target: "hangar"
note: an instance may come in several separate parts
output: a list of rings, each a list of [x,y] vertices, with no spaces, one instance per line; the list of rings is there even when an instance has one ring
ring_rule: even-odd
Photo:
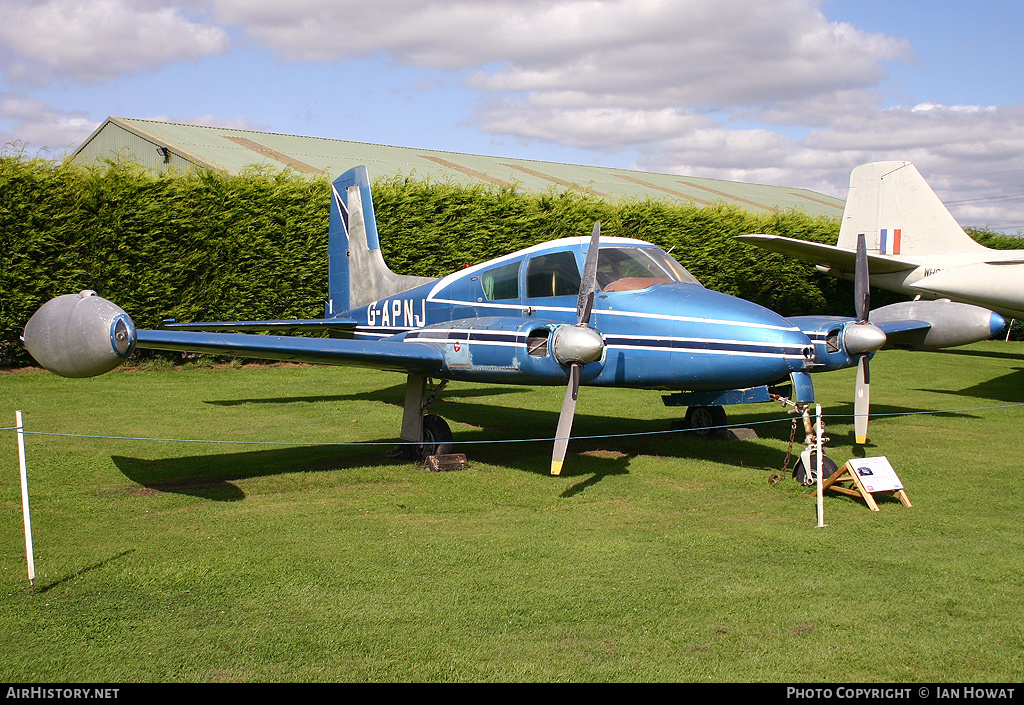
[[[236,173],[251,165],[288,168],[303,174],[321,174],[332,177],[357,164],[366,165],[372,178],[401,176],[466,184],[483,183],[532,192],[554,189],[572,189],[601,198],[654,198],[691,202],[699,206],[723,201],[757,212],[800,210],[815,216],[841,217],[845,201],[807,189],[742,183],[730,181],[593,166],[576,165],[373,144],[339,140],[109,116],[73,154],[72,159],[87,163],[116,157],[133,160],[153,171],[197,167]]]

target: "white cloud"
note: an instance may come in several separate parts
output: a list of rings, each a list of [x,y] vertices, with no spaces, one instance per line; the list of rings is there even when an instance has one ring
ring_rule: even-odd
[[[528,93],[534,103],[580,107],[636,106],[665,107],[733,106],[790,99],[838,89],[874,85],[883,75],[878,61],[905,59],[911,54],[906,42],[882,35],[865,33],[847,24],[828,22],[813,0],[785,0],[771,4],[753,0],[521,0],[433,0],[382,0],[372,3],[353,0],[297,0],[287,5],[247,0],[215,0],[215,16],[287,60],[337,61],[383,53],[397,63],[436,69],[472,71],[470,84],[486,92]]]
[[[699,129],[642,146],[638,168],[757,183],[804,186],[845,199],[853,166],[879,160],[904,159],[914,162],[942,200],[950,202],[950,211],[965,224],[1024,229],[1024,144],[1024,106],[945,106],[934,104],[924,111],[915,107],[877,108],[847,115],[802,137],[789,138],[765,128],[735,130],[723,125]]]
[[[285,60],[336,60],[384,54],[397,64],[464,72],[467,84],[483,95],[469,121],[483,132],[598,151],[639,153],[638,167],[662,171],[811,186],[844,196],[849,170],[861,159],[899,146],[948,145],[951,133],[965,134],[962,130],[886,124],[879,97],[885,62],[910,60],[913,52],[906,41],[828,20],[814,0],[790,0],[768,4],[753,0],[536,0],[446,1],[381,0],[373,4],[342,0],[302,0],[286,9],[274,3],[233,0],[217,0],[214,14]]]
[[[496,101],[479,108],[475,121],[487,131],[498,134],[513,135],[525,140],[543,140],[585,149],[614,152],[660,142],[714,123],[708,118],[667,108],[644,111],[613,107],[564,110],[533,105],[528,111]]]
[[[90,119],[85,111],[65,111],[40,100],[20,94],[0,92],[0,121],[11,125],[13,129],[7,130],[0,129],[0,145],[18,143],[30,149],[39,145],[49,145],[59,152],[46,155],[53,157],[71,151],[95,130],[99,123]]]
[[[972,218],[1024,219],[1013,199],[982,200],[1024,192],[1024,107],[942,104],[920,95],[904,107],[882,107],[887,65],[914,59],[908,41],[828,20],[825,0],[526,0],[251,0],[42,0],[0,0],[0,70],[11,80],[96,82],[227,51],[233,35],[236,50],[254,46],[271,51],[281,62],[341,62],[381,56],[395,66],[448,72],[480,95],[470,115],[452,118],[497,136],[637,156],[635,166],[656,171],[806,187],[845,197],[851,167],[876,159],[911,159],[945,199],[964,201],[958,211]],[[20,138],[52,144],[74,144],[94,126],[85,115],[6,94],[0,116]],[[250,128],[249,117],[207,116],[183,121]],[[968,173],[983,175],[967,180],[955,177]]]
[[[43,2],[26,2],[22,0],[0,0],[0,14],[5,19],[0,25],[0,65],[9,80],[31,84],[43,84],[64,78],[87,83],[104,81],[118,76],[156,68],[175,61],[194,60],[225,51],[228,46],[227,33],[223,28],[207,23],[190,20],[182,10],[158,2],[130,2],[126,0],[49,0]]]
[[[209,113],[203,115],[186,117],[176,116],[166,114],[145,116],[137,116],[142,119],[191,125],[226,128],[253,131],[266,131],[270,129],[268,125],[252,123],[246,116],[238,116],[228,119],[222,118]]]

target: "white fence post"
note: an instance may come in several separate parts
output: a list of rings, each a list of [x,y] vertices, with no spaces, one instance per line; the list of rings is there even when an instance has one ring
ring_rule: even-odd
[[[823,435],[821,405],[817,403],[816,408],[816,464],[817,466],[815,470],[817,479],[817,504],[818,528],[825,528],[823,513],[823,459]]]
[[[29,584],[34,588],[35,571],[29,502],[27,471],[22,413],[19,409],[16,413],[16,420],[19,456],[23,517]]]

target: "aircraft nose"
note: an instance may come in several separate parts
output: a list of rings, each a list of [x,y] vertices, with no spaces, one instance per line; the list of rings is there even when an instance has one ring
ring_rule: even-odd
[[[989,323],[990,332],[994,336],[1000,334],[1006,327],[1007,323],[1004,317],[996,312],[992,312]]]

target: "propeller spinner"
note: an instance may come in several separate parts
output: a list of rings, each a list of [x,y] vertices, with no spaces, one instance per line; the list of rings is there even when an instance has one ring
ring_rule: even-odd
[[[573,326],[564,326],[555,333],[552,351],[555,358],[559,363],[569,366],[569,378],[558,422],[550,469],[551,475],[560,475],[574,418],[582,366],[600,359],[604,348],[604,341],[599,332],[588,326],[594,301],[599,248],[600,226],[598,221],[594,226],[582,276],[577,306],[577,323]]]

